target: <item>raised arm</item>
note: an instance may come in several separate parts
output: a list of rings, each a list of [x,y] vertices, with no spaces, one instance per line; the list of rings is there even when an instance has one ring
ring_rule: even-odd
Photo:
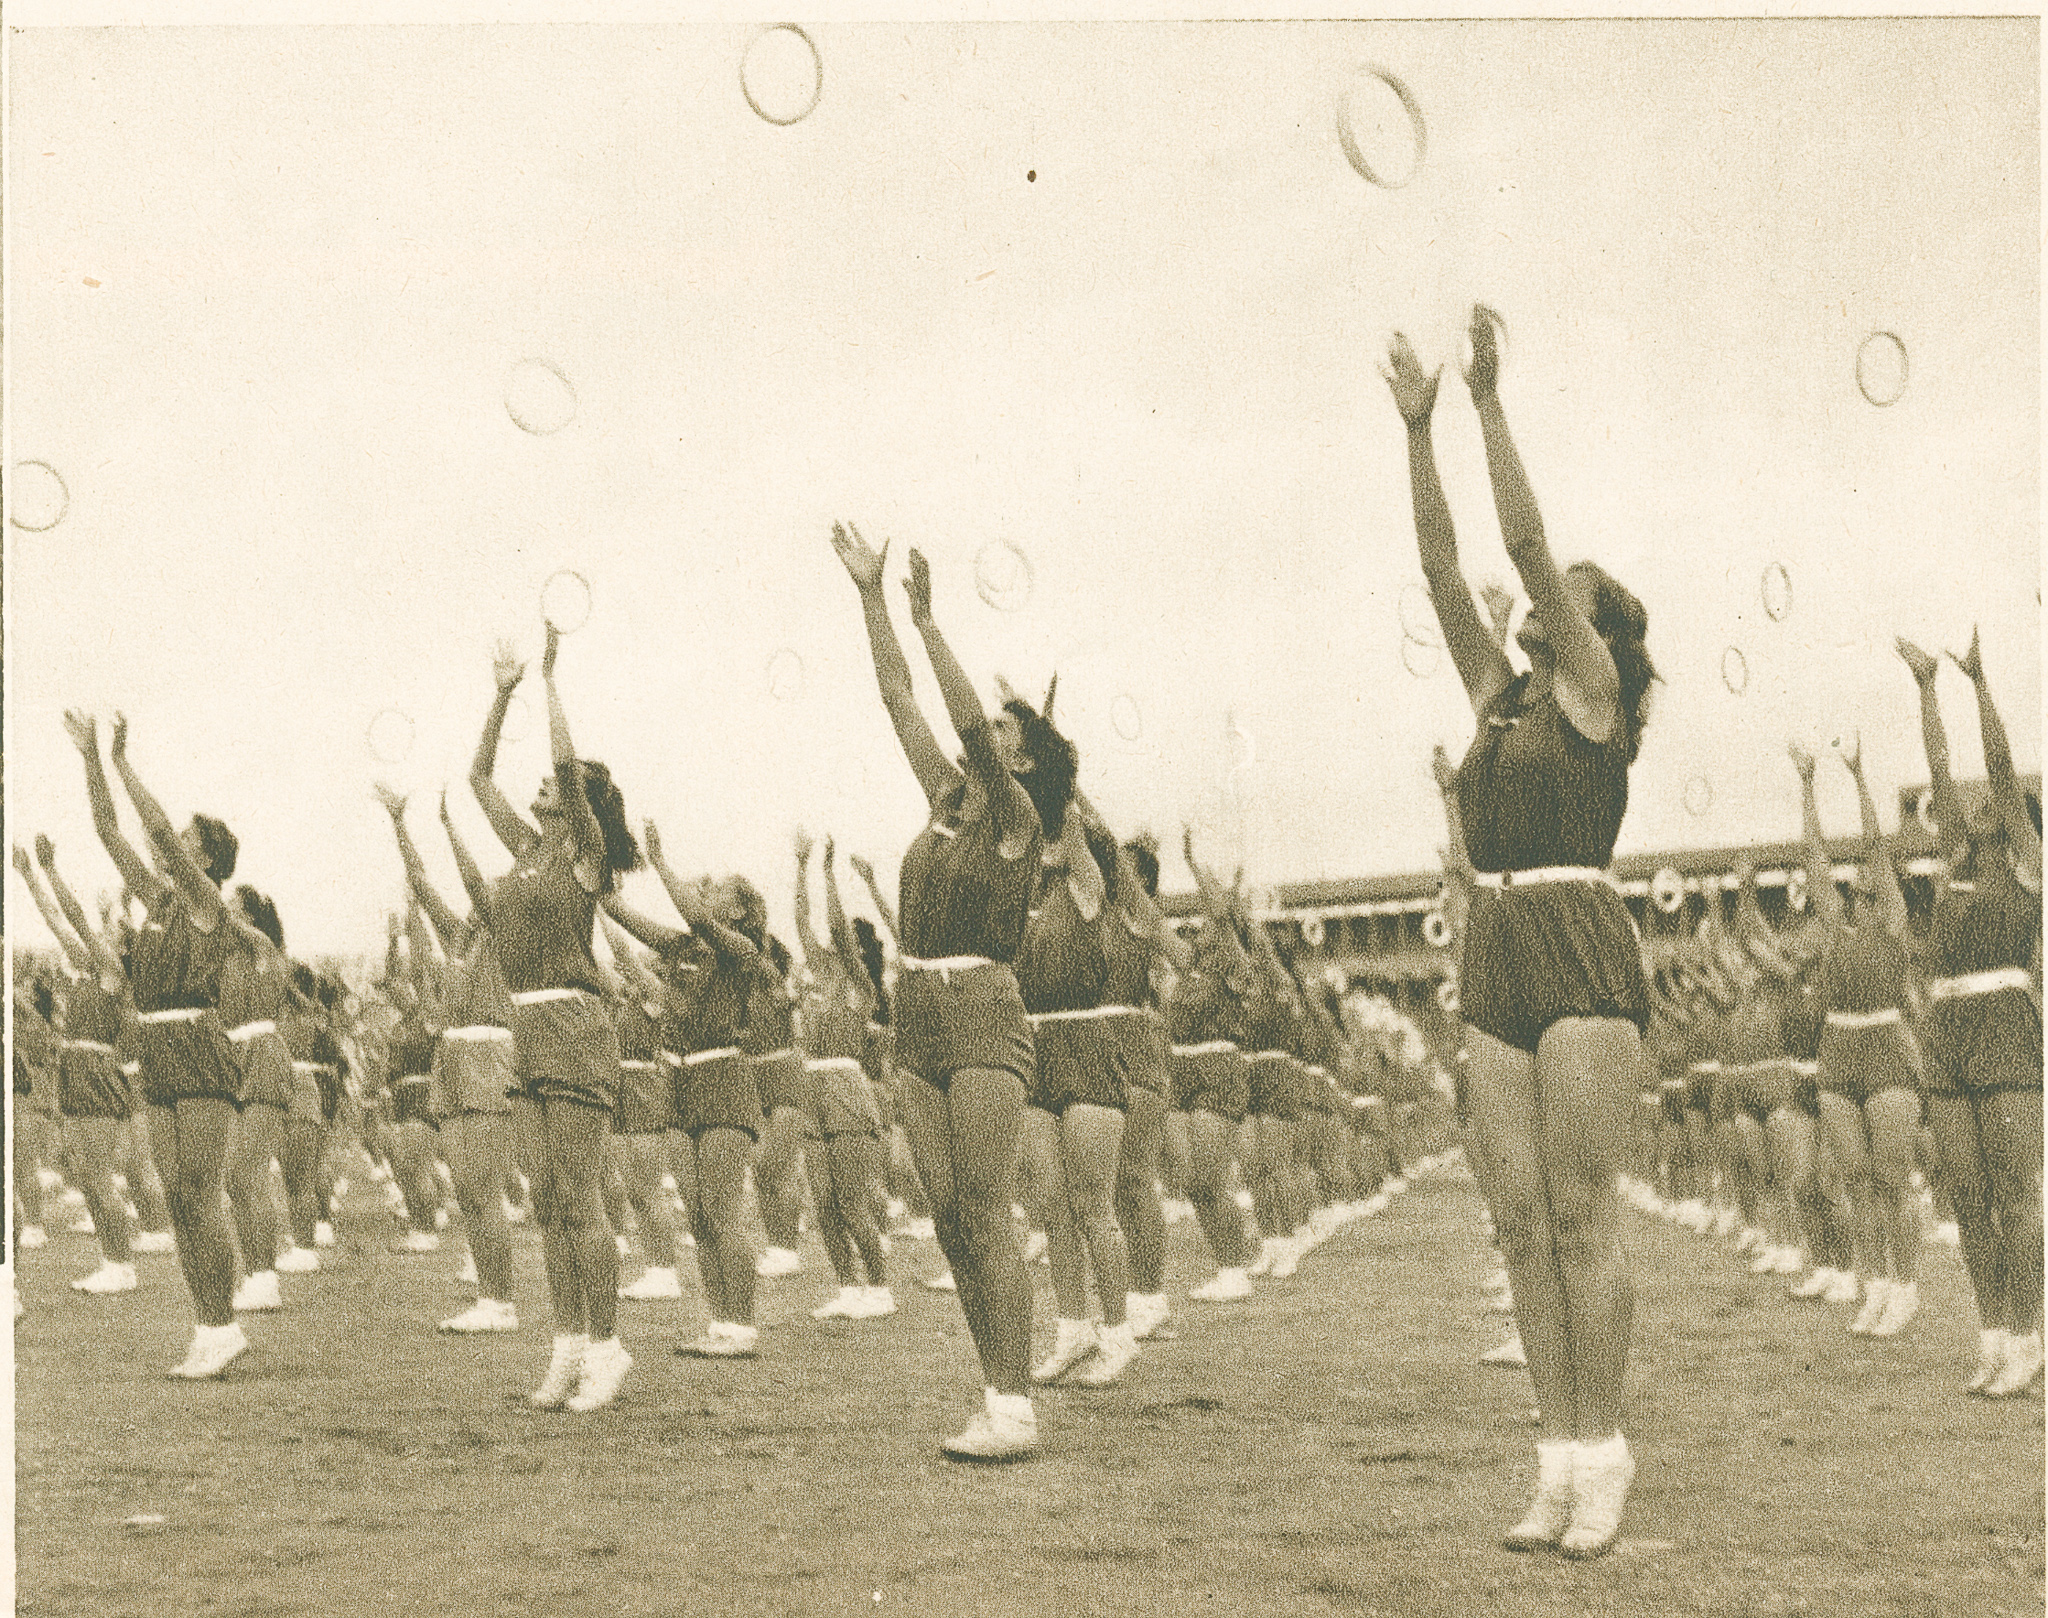
[[[513,694],[526,669],[507,642],[501,642],[493,655],[495,694],[468,776],[473,793],[495,833],[515,857],[523,854],[540,836],[538,829],[521,817],[494,780],[495,761],[502,727]]]
[[[1387,366],[1383,371],[1406,427],[1413,511],[1424,577],[1448,648],[1475,712],[1481,712],[1513,678],[1513,670],[1499,644],[1490,635],[1459,566],[1454,526],[1435,463],[1431,423],[1441,372],[1425,373],[1407,338],[1397,333],[1390,348]]]
[[[137,853],[120,829],[116,804],[100,758],[96,722],[92,715],[76,710],[67,710],[64,717],[66,730],[84,760],[88,794],[97,836],[120,874],[127,889],[142,899],[146,908],[163,891],[164,884]]]
[[[603,892],[614,884],[604,836],[584,786],[583,768],[576,754],[554,674],[561,633],[551,621],[546,627],[543,675],[549,719],[551,753],[559,803],[569,822],[575,855],[574,871],[579,882],[591,893]]]
[[[843,903],[837,876],[835,843],[829,836],[825,841],[822,864],[829,938],[849,977],[865,982],[866,978],[858,941]]]
[[[814,842],[800,826],[794,833],[795,873],[793,899],[795,928],[805,963],[815,972],[822,967],[823,951],[814,929],[810,903],[808,866]]]
[[[116,713],[109,754],[140,822],[161,858],[173,882],[191,906],[194,926],[201,932],[211,932],[227,913],[220,892],[206,871],[201,868],[163,808],[143,782],[127,757],[127,723],[123,715]]]
[[[1905,903],[1874,802],[1863,773],[1859,735],[1840,756],[1855,782],[1859,800],[1866,878],[1874,889],[1886,929],[1901,940],[1906,936],[1908,916]]]
[[[1002,835],[998,847],[1004,858],[1013,858],[1020,854],[1039,818],[1028,794],[997,755],[988,721],[975,688],[952,652],[933,615],[929,566],[915,547],[909,553],[910,577],[905,581],[913,626],[920,634],[952,724],[961,743],[969,769],[985,788]]]
[[[1937,659],[1900,637],[1895,641],[1896,651],[1909,668],[1917,685],[1924,748],[1930,771],[1930,804],[1940,855],[1951,867],[1959,861],[1967,845],[1966,821],[1959,804],[1951,774],[1949,751],[1936,688]]]
[[[1788,745],[1788,752],[1800,777],[1802,804],[1802,837],[1809,909],[1831,933],[1841,925],[1844,917],[1844,903],[1832,877],[1832,870],[1818,813],[1814,787],[1815,761],[1813,756],[1795,743]]]
[[[1194,951],[1171,927],[1139,873],[1128,847],[1117,836],[1087,797],[1076,788],[1071,808],[1115,848],[1116,879],[1113,900],[1133,935],[1147,939],[1159,953],[1165,956],[1177,971],[1184,972],[1194,963]]]
[[[631,940],[623,928],[608,911],[600,911],[600,920],[618,975],[633,991],[644,999],[659,1000],[663,991],[661,979],[633,952]]]
[[[600,897],[601,911],[632,937],[658,952],[665,952],[680,946],[690,935],[687,931],[656,920],[627,903],[615,890]]]
[[[376,783],[374,789],[380,803],[390,817],[411,894],[432,925],[443,949],[452,956],[460,950],[467,929],[433,887],[404,820],[407,800],[384,783]]]
[[[1587,617],[1573,603],[1547,543],[1541,516],[1497,395],[1499,360],[1494,326],[1483,312],[1475,308],[1469,330],[1473,360],[1466,379],[1481,422],[1491,483],[1504,545],[1531,601],[1531,611],[1551,647],[1555,662],[1554,688],[1561,708],[1581,734],[1597,743],[1607,741],[1620,721],[1618,674],[1609,648]]]
[[[1752,959],[1778,977],[1788,980],[1796,975],[1795,969],[1778,946],[1774,930],[1761,910],[1758,896],[1756,867],[1746,859],[1738,870],[1739,888],[1732,929],[1734,937]]]
[[[683,882],[666,862],[659,832],[654,822],[650,820],[644,824],[644,845],[648,862],[658,875],[671,900],[691,931],[704,940],[719,956],[755,967],[763,966],[766,960],[746,936],[713,916],[703,901],[703,895],[696,885]],[[614,911],[622,925],[634,930],[625,917]]]
[[[832,544],[859,593],[881,697],[906,757],[930,806],[936,807],[960,782],[960,773],[941,750],[915,699],[909,663],[903,652],[887,608],[884,572],[888,542],[876,553],[851,524],[833,524]]]
[[[1442,852],[1445,875],[1445,914],[1454,938],[1463,938],[1476,876],[1466,844],[1457,794],[1457,771],[1444,747],[1439,743],[1432,752],[1432,772],[1439,791],[1447,828],[1447,841]]]
[[[473,913],[477,918],[489,918],[489,887],[453,822],[444,790],[439,800],[439,817],[453,854],[461,882],[471,902]]]
[[[1228,976],[1237,980],[1251,964],[1237,933],[1232,914],[1234,908],[1231,897],[1195,857],[1191,829],[1183,827],[1183,850],[1185,859],[1195,879],[1209,930],[1218,941],[1229,964]]]
[[[872,864],[861,855],[850,855],[850,861],[868,893],[872,904],[893,942],[900,942],[900,934],[894,909],[880,889]]]
[[[27,851],[18,844],[12,849],[12,863],[29,890],[37,909],[74,971],[84,975],[99,976],[102,968],[89,947],[73,930],[72,926],[38,879]]]
[[[36,856],[59,909],[92,957],[96,969],[111,993],[126,979],[118,952],[111,941],[111,929],[103,932],[92,927],[82,905],[57,869],[54,847],[46,835],[36,837]]]
[[[2042,846],[2015,772],[2008,736],[1990,693],[1982,664],[1978,633],[1974,629],[1969,650],[1957,663],[1971,680],[1976,694],[1987,773],[2006,833],[2017,877],[2031,892],[2041,892]]]

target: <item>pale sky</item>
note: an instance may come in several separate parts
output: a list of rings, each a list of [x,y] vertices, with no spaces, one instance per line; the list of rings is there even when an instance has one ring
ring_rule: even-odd
[[[47,532],[7,528],[9,835],[49,831],[76,888],[109,887],[61,709],[126,710],[138,766],[176,818],[204,808],[238,830],[243,877],[276,896],[294,950],[375,948],[401,876],[371,780],[415,792],[414,831],[452,893],[430,797],[449,782],[478,852],[496,852],[463,784],[502,634],[538,662],[542,581],[566,567],[591,580],[592,616],[563,649],[560,680],[580,750],[609,762],[635,816],[657,817],[678,867],[750,873],[787,923],[788,831],[798,821],[893,872],[921,808],[876,696],[855,597],[825,540],[836,516],[931,556],[941,622],[971,672],[1040,693],[1052,671],[1089,791],[1120,826],[1195,824],[1206,848],[1261,883],[1432,868],[1442,827],[1426,763],[1436,741],[1462,752],[1472,719],[1445,661],[1426,679],[1403,670],[1399,593],[1418,578],[1401,423],[1374,365],[1397,327],[1446,375],[1437,442],[1470,578],[1508,577],[1455,347],[1462,311],[1481,298],[1509,322],[1502,395],[1561,560],[1594,557],[1644,597],[1664,684],[1634,779],[1622,851],[1795,836],[1798,798],[1782,744],[1861,732],[1882,803],[1926,771],[1895,633],[1961,649],[1975,620],[2022,769],[2039,769],[2040,182],[2036,21],[987,25],[817,24],[823,94],[807,119],[778,128],[748,109],[738,67],[759,25],[10,30],[6,461],[15,519],[43,520],[31,459],[61,472],[70,503]],[[1404,189],[1368,186],[1339,149],[1332,102],[1369,61],[1403,78],[1427,119],[1427,156]],[[532,356],[571,380],[575,419],[544,437],[513,424],[507,381]],[[992,611],[974,591],[974,556],[999,540],[1029,556],[1036,585],[1021,611]],[[1871,331],[1898,332],[1911,362],[1904,395],[1881,410],[1858,394],[1856,352]],[[538,692],[498,779],[523,804],[546,764]],[[1982,770],[1967,681],[1941,679],[1959,775]],[[410,756],[380,765],[365,733],[388,707],[415,719]],[[1777,561],[1794,585],[1789,616],[1765,617],[1759,579]],[[1829,828],[1854,829],[1847,775],[1822,775]],[[1405,163],[1404,129],[1368,118],[1367,152]],[[928,715],[944,718],[891,584]],[[9,889],[19,939],[43,938],[17,884]],[[1720,677],[1731,644],[1750,670],[1740,697]]]

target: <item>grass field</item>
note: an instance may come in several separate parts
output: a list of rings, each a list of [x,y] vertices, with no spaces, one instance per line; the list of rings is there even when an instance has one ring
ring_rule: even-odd
[[[929,1243],[896,1244],[899,1315],[879,1323],[812,1323],[830,1277],[813,1240],[803,1275],[762,1284],[762,1357],[727,1365],[675,1358],[670,1346],[702,1323],[694,1302],[621,1306],[635,1366],[615,1407],[588,1417],[534,1414],[522,1406],[547,1357],[537,1242],[520,1231],[520,1334],[458,1341],[433,1326],[465,1301],[453,1256],[390,1253],[398,1226],[360,1194],[324,1274],[285,1278],[287,1312],[247,1321],[255,1350],[220,1383],[166,1380],[190,1333],[174,1259],[144,1258],[140,1293],[103,1301],[65,1285],[97,1262],[90,1238],[63,1235],[27,1257],[16,1337],[17,1611],[37,1615],[537,1613],[1012,1614],[1675,1614],[2038,1615],[2044,1609],[2042,1397],[1985,1404],[1956,1391],[1974,1356],[1974,1322],[1956,1254],[1930,1247],[1921,1317],[1896,1341],[1848,1337],[1844,1311],[1786,1300],[1782,1281],[1751,1280],[1727,1250],[1630,1214],[1640,1300],[1628,1429],[1641,1466],[1620,1550],[1594,1565],[1507,1554],[1496,1541],[1523,1506],[1534,1468],[1527,1377],[1475,1363],[1502,1332],[1477,1290],[1489,1263],[1469,1180],[1421,1179],[1380,1218],[1351,1226],[1248,1304],[1200,1312],[1180,1296],[1203,1272],[1193,1226],[1168,1231],[1178,1340],[1150,1345],[1117,1389],[1041,1394],[1042,1458],[1006,1469],[952,1466],[934,1448],[970,1414],[980,1390],[956,1302],[909,1283],[938,1266]],[[1050,1337],[1050,1297],[1040,1268],[1040,1334]]]

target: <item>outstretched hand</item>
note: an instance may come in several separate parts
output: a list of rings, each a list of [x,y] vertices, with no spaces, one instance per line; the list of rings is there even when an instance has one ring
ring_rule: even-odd
[[[862,855],[852,854],[849,862],[865,884],[873,885],[876,877],[871,862]]]
[[[829,871],[834,865],[836,854],[834,839],[828,835],[824,841],[822,863],[824,867]]]
[[[1836,748],[1842,762],[1852,775],[1861,775],[1861,745],[1860,732],[1855,732],[1846,746],[1837,740]]]
[[[28,853],[19,843],[12,846],[11,858],[14,867],[24,878],[28,878],[33,874]]]
[[[812,837],[799,825],[793,832],[793,849],[799,867],[806,867],[815,846]]]
[[[1787,748],[1788,754],[1802,778],[1810,781],[1814,775],[1816,764],[1814,755],[1796,742],[1788,742]]]
[[[1974,682],[1981,678],[1983,672],[1979,630],[1974,626],[1968,650],[1960,656],[1950,651],[1950,656],[1960,669]]]
[[[1938,660],[1901,636],[1895,639],[1895,647],[1899,656],[1904,660],[1918,683],[1926,686],[1935,679],[1938,669]]]
[[[123,712],[117,711],[114,718],[109,747],[110,758],[117,764],[126,758],[128,723]],[[1973,639],[1972,653],[1976,652]]]
[[[493,673],[496,686],[500,692],[510,691],[518,685],[525,672],[525,664],[518,656],[510,640],[500,640],[494,649],[493,658]]]
[[[659,865],[663,858],[661,836],[655,823],[650,819],[643,822],[643,845],[650,864]]]
[[[408,799],[383,782],[375,782],[373,786],[373,790],[380,804],[395,821],[403,818]],[[445,792],[443,793],[443,803],[445,811]]]
[[[914,626],[922,626],[932,621],[931,577],[928,562],[920,551],[913,546],[908,553],[910,573],[904,584],[910,603],[911,620]]]
[[[1494,317],[1484,306],[1475,304],[1472,311],[1468,332],[1472,359],[1464,371],[1469,393],[1477,400],[1492,396],[1497,388],[1500,361]]]
[[[83,755],[92,756],[97,754],[98,747],[96,718],[90,713],[82,710],[66,710],[63,717],[67,733],[74,744]]]
[[[834,549],[853,582],[863,591],[878,589],[882,584],[889,541],[885,540],[879,552],[870,547],[853,524],[834,522],[831,540]]]
[[[1515,595],[1498,581],[1489,581],[1482,585],[1479,593],[1486,610],[1493,639],[1497,647],[1505,648],[1515,604]]]
[[[1381,365],[1381,373],[1389,386],[1401,415],[1411,427],[1427,424],[1433,412],[1441,371],[1425,372],[1411,344],[1404,334],[1397,332],[1392,339],[1385,364]]]
[[[552,680],[562,632],[551,620],[546,625],[546,637],[542,668],[544,679]]]
[[[1448,794],[1455,788],[1459,773],[1442,744],[1436,744],[1432,754],[1432,772],[1441,792]]]

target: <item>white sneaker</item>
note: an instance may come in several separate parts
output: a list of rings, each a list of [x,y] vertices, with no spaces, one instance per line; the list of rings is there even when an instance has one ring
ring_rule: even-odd
[[[131,1292],[138,1285],[135,1264],[106,1261],[94,1272],[71,1283],[73,1289],[84,1293],[103,1295]]]
[[[957,1291],[957,1284],[951,1270],[949,1269],[937,1276],[924,1280],[921,1284],[929,1291],[952,1293]]]
[[[1058,1319],[1056,1328],[1055,1344],[1048,1357],[1032,1369],[1032,1381],[1043,1384],[1056,1381],[1097,1350],[1098,1340],[1092,1320]]]
[[[32,1224],[21,1227],[18,1240],[20,1247],[25,1250],[39,1249],[47,1245],[48,1237],[45,1228],[39,1224]]]
[[[846,1284],[823,1304],[810,1311],[811,1318],[818,1320],[858,1318],[859,1295],[862,1289]]]
[[[1963,1391],[1972,1395],[1982,1393],[2001,1369],[2007,1353],[2007,1332],[2001,1328],[1986,1328],[1979,1332],[1979,1360],[1973,1376],[1964,1386]]]
[[[1194,1206],[1190,1200],[1179,1198],[1171,1198],[1161,1201],[1162,1221],[1167,1225],[1176,1225],[1193,1221],[1196,1216]]]
[[[56,1199],[60,1206],[71,1209],[81,1209],[87,1207],[86,1199],[82,1191],[75,1187],[67,1186]]]
[[[1744,1254],[1768,1245],[1764,1233],[1754,1227],[1745,1225],[1737,1233],[1733,1250],[1738,1254]]]
[[[1984,1389],[1986,1396],[1996,1398],[2010,1397],[2024,1392],[2043,1371],[2044,1359],[2042,1333],[2038,1330],[2025,1335],[2007,1332],[2005,1359],[1998,1372]]]
[[[468,1253],[465,1257],[457,1273],[456,1279],[459,1284],[474,1285],[480,1283],[473,1253]]]
[[[1148,1294],[1128,1293],[1126,1300],[1126,1313],[1135,1337],[1141,1341],[1150,1339],[1171,1320],[1170,1306],[1164,1293]]]
[[[683,1295],[678,1272],[675,1268],[650,1266],[634,1282],[619,1289],[619,1297],[634,1301],[656,1301],[680,1299]]]
[[[1103,1326],[1097,1334],[1097,1350],[1094,1356],[1074,1374],[1072,1380],[1079,1385],[1092,1388],[1106,1387],[1114,1383],[1141,1351],[1129,1320],[1118,1326]]]
[[[409,1230],[405,1236],[395,1247],[395,1251],[409,1254],[437,1252],[441,1244],[439,1234],[429,1231]]]
[[[607,1341],[592,1343],[583,1355],[577,1391],[565,1401],[567,1410],[578,1413],[593,1411],[611,1403],[633,1362],[630,1354],[615,1336]]]
[[[1479,1355],[1479,1364],[1504,1368],[1526,1368],[1528,1363],[1525,1350],[1517,1333],[1498,1346]]]
[[[175,1252],[175,1238],[171,1230],[156,1231],[139,1231],[130,1242],[132,1251],[139,1254],[167,1254]]]
[[[1503,1542],[1509,1550],[1522,1551],[1552,1548],[1559,1544],[1573,1517],[1576,1444],[1568,1440],[1537,1443],[1538,1469],[1536,1493],[1524,1518],[1507,1533]]]
[[[928,1216],[911,1219],[902,1225],[897,1233],[908,1239],[926,1241],[935,1241],[935,1227],[932,1219]]]
[[[1834,1283],[1837,1272],[1830,1267],[1822,1266],[1816,1268],[1803,1279],[1788,1287],[1789,1296],[1800,1299],[1812,1300],[1821,1298]]]
[[[1952,1220],[1937,1222],[1931,1235],[1931,1240],[1939,1245],[1959,1249],[1961,1240],[1958,1222]]]
[[[435,1209],[434,1224],[436,1231],[445,1231],[449,1224],[449,1215],[446,1207],[442,1206]]]
[[[208,1379],[219,1375],[249,1348],[247,1340],[238,1322],[219,1328],[198,1327],[185,1361],[168,1373],[174,1377],[191,1380]]]
[[[1767,1244],[1756,1247],[1751,1261],[1747,1267],[1747,1272],[1752,1275],[1765,1275],[1777,1273],[1778,1250]]]
[[[1891,1286],[1884,1311],[1870,1328],[1870,1336],[1885,1338],[1897,1336],[1917,1314],[1920,1306],[1918,1287],[1916,1282],[1896,1282]]]
[[[282,1309],[282,1302],[278,1278],[274,1269],[247,1275],[232,1295],[232,1307],[239,1312],[265,1312]]]
[[[1299,1237],[1292,1235],[1275,1240],[1276,1254],[1268,1275],[1275,1279],[1286,1279],[1294,1277],[1304,1253],[1303,1243]]]
[[[469,1309],[438,1324],[441,1331],[459,1334],[469,1334],[517,1331],[519,1323],[515,1305],[508,1300],[480,1298]]]
[[[316,1251],[294,1245],[278,1256],[273,1267],[280,1273],[310,1273],[320,1271],[321,1261]]]
[[[1278,1238],[1262,1237],[1258,1255],[1247,1268],[1245,1273],[1252,1278],[1264,1278],[1270,1274],[1278,1258]]]
[[[508,1225],[518,1225],[525,1222],[527,1216],[525,1207],[513,1203],[510,1198],[500,1195],[501,1209]]]
[[[757,1277],[773,1278],[796,1274],[802,1270],[801,1256],[793,1250],[776,1246],[769,1246],[754,1266]]]
[[[1251,1212],[1255,1206],[1255,1198],[1249,1189],[1241,1187],[1232,1193],[1233,1199],[1242,1211]]]
[[[1221,1269],[1207,1282],[1190,1289],[1188,1296],[1193,1302],[1222,1303],[1242,1301],[1251,1297],[1252,1289],[1247,1270],[1242,1268]]]
[[[529,1397],[529,1402],[534,1408],[551,1410],[561,1408],[579,1381],[583,1358],[590,1345],[587,1335],[578,1334],[554,1337],[550,1362],[542,1383]]]
[[[74,1219],[67,1227],[68,1234],[97,1235],[97,1230],[93,1219],[89,1212]]]
[[[1863,1306],[1848,1327],[1849,1333],[1857,1335],[1870,1335],[1885,1313],[1893,1283],[1886,1277],[1873,1277],[1865,1285]]]
[[[1046,1258],[1049,1247],[1049,1240],[1045,1232],[1033,1230],[1027,1238],[1022,1249],[1023,1262],[1028,1265],[1038,1263]]]
[[[897,1307],[893,1294],[888,1286],[870,1286],[857,1289],[861,1297],[854,1318],[863,1319],[876,1319],[895,1314]]]
[[[1713,1211],[1711,1226],[1712,1235],[1718,1239],[1726,1239],[1735,1233],[1740,1219],[1739,1209],[1725,1205]]]
[[[678,1354],[695,1357],[718,1359],[752,1358],[757,1355],[758,1329],[750,1325],[713,1321],[699,1339],[676,1350]]]
[[[333,1248],[336,1244],[335,1233],[332,1224],[328,1221],[323,1220],[316,1223],[315,1236],[315,1248]]]
[[[1604,1443],[1579,1445],[1573,1459],[1574,1506],[1570,1525],[1559,1545],[1563,1553],[1572,1559],[1589,1559],[1605,1555],[1616,1543],[1627,1493],[1637,1469],[1623,1437],[1618,1433]]]
[[[1834,1273],[1828,1288],[1821,1295],[1824,1302],[1835,1304],[1855,1304],[1859,1295],[1859,1282],[1853,1271],[1837,1269]]]
[[[1773,1273],[1782,1276],[1795,1276],[1800,1274],[1804,1267],[1804,1254],[1799,1246],[1787,1244],[1776,1249]]]
[[[952,1458],[977,1461],[1005,1461],[1025,1458],[1035,1453],[1038,1447],[1038,1431],[1035,1415],[994,1414],[985,1410],[976,1414],[964,1431],[941,1444],[942,1452]],[[1021,1401],[1028,1412],[1029,1399]]]

